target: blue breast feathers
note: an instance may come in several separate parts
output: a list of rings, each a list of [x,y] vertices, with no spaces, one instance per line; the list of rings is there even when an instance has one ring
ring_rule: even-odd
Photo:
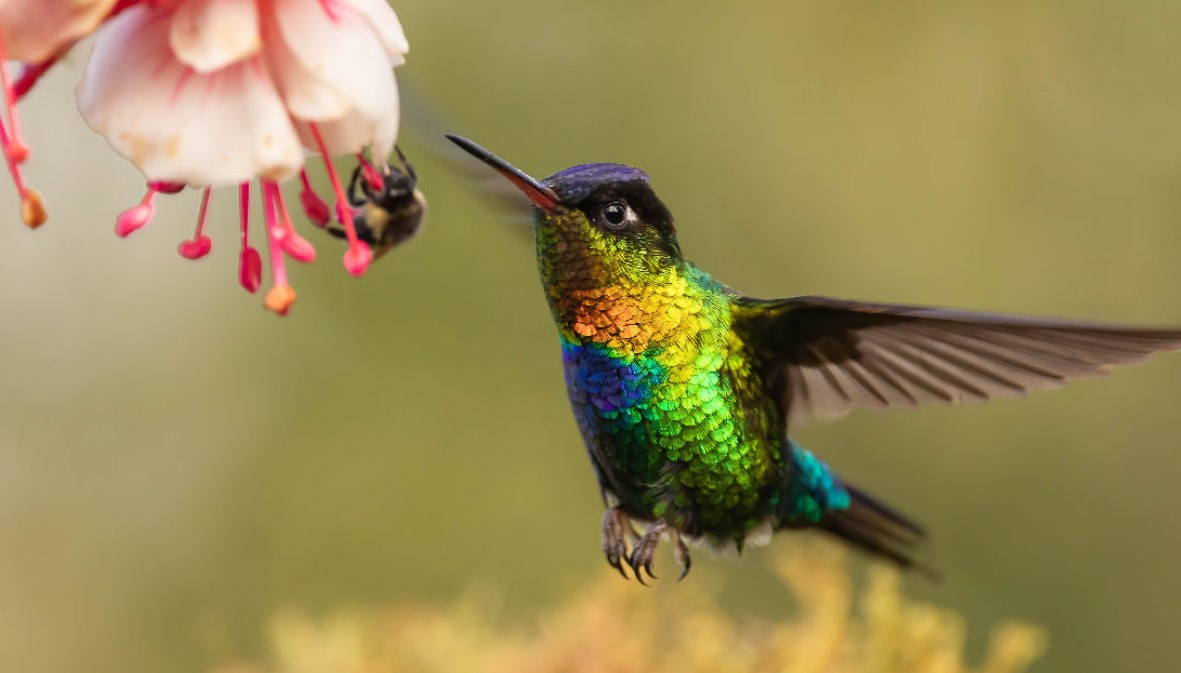
[[[599,344],[584,345],[568,342],[562,344],[563,360],[572,401],[593,407],[601,418],[612,418],[621,412],[625,415],[639,414],[650,405],[653,388],[664,380],[665,372],[663,367],[650,358],[638,357],[623,358],[613,355],[607,347]]]

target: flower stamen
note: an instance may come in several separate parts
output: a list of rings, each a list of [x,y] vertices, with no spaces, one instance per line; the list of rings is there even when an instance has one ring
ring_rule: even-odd
[[[0,38],[0,84],[3,88],[4,104],[8,119],[8,126],[0,117],[0,148],[3,152],[5,160],[21,200],[21,217],[28,228],[37,228],[49,218],[39,192],[26,185],[19,165],[28,158],[29,150],[20,135],[19,117],[14,100],[13,90],[10,83],[7,65],[7,51],[1,35]]]
[[[29,228],[34,229],[38,227],[48,219],[48,213],[38,192],[25,184],[18,163],[9,151],[9,138],[1,120],[0,123],[0,144],[3,148],[6,162],[21,200],[21,218]]]
[[[34,229],[38,227],[48,219],[48,213],[40,195],[35,189],[29,188],[25,188],[21,195],[21,213],[22,219],[30,229]]]
[[[268,242],[268,250],[272,275],[272,287],[268,292],[264,301],[266,308],[281,316],[286,315],[296,298],[296,294],[288,282],[280,239],[283,234],[283,226],[278,214],[278,205],[280,198],[278,187],[273,181],[262,181],[265,226]]]
[[[363,275],[372,260],[373,252],[366,243],[358,239],[353,220],[353,214],[318,127],[317,123],[308,123],[309,128],[323,160],[337,200],[336,209],[336,217],[345,230],[349,249],[345,252],[343,260],[346,271],[355,276]]]
[[[155,183],[149,183],[147,191],[139,204],[122,212],[117,219],[115,227],[115,232],[119,237],[123,238],[146,225],[154,215],[155,209],[154,198],[160,191],[155,187]]]
[[[384,187],[384,180],[381,172],[369,162],[362,153],[357,153],[356,156],[365,178],[369,184],[371,189],[376,192],[381,192]]]
[[[178,253],[187,259],[196,260],[205,256],[210,252],[212,245],[211,239],[203,233],[205,225],[208,207],[211,196],[211,187],[205,187],[203,191],[196,229],[193,239],[184,241],[178,245]]]
[[[262,272],[261,257],[258,251],[249,245],[248,236],[250,188],[248,181],[240,184],[241,250],[239,264],[239,280],[242,287],[251,293],[256,293],[261,285],[261,276]]]
[[[21,137],[19,117],[14,98],[14,94],[9,75],[8,67],[6,62],[7,52],[1,35],[0,38],[0,83],[3,87],[4,103],[8,118],[10,135],[4,147],[5,153],[17,164],[23,163],[28,158],[29,150]]]
[[[327,225],[331,216],[327,205],[312,188],[306,169],[300,169],[300,178],[302,185],[299,197],[306,216],[318,227],[323,228]]]
[[[316,252],[312,244],[295,231],[281,191],[276,185],[275,195],[281,228],[278,234],[280,245],[285,253],[297,261],[304,263],[309,263],[315,260]]]

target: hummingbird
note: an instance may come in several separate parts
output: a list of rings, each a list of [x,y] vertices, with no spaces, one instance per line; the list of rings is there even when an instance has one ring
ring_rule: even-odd
[[[1142,328],[808,296],[756,300],[730,288],[682,256],[670,211],[652,189],[646,172],[613,162],[576,165],[539,181],[466,138],[448,134],[450,140],[500,173],[529,199],[534,209],[534,235],[541,280],[558,334],[568,396],[606,507],[602,525],[602,547],[608,563],[628,579],[625,563],[640,582],[653,575],[653,558],[660,541],[668,538],[684,578],[692,563],[686,542],[739,552],[783,529],[817,529],[902,567],[934,573],[917,552],[927,533],[915,520],[841,477],[815,455],[789,438],[788,430],[801,420],[840,416],[855,407],[888,408],[986,400],[1064,385],[1071,380],[1104,375],[1110,366],[1141,362],[1156,353],[1181,349],[1181,330]]]

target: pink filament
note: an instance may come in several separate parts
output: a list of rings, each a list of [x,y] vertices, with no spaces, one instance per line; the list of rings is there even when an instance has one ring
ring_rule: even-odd
[[[194,260],[202,258],[210,252],[212,245],[211,239],[203,234],[211,192],[211,187],[206,187],[203,192],[196,229],[193,239],[182,242],[178,247],[179,254],[188,259]]]
[[[314,247],[295,231],[281,190],[276,187],[275,193],[281,229],[280,244],[284,252],[298,262],[309,263],[315,260],[316,254]]]
[[[125,237],[146,225],[154,215],[154,200],[158,191],[149,184],[147,191],[139,204],[122,212],[117,219],[115,227],[116,234],[120,237]]]
[[[25,183],[19,165],[28,157],[28,149],[20,138],[19,131],[19,121],[8,77],[6,48],[0,33],[0,83],[4,90],[4,105],[8,115],[11,134],[0,117],[0,148],[3,152],[5,160],[23,205],[33,200],[39,202],[39,198],[30,195],[31,191]],[[32,225],[26,216],[26,223]]]
[[[7,57],[6,47],[0,34],[0,83],[3,87],[4,103],[9,119],[11,136],[5,139],[4,149],[14,162],[18,164],[23,162],[28,156],[28,149],[21,138],[19,116],[15,102],[13,88],[10,79],[6,61]]]
[[[362,169],[363,174],[371,189],[375,191],[381,191],[384,186],[384,181],[381,174],[361,153],[357,153],[356,157]]]
[[[280,315],[286,315],[295,299],[295,294],[288,282],[280,239],[283,233],[282,225],[278,213],[281,197],[277,185],[272,181],[265,181],[262,183],[264,195],[263,199],[264,207],[265,226],[268,240],[268,250],[272,274],[272,286],[265,299],[265,307]]]
[[[331,216],[327,205],[316,193],[312,187],[305,168],[300,170],[300,177],[302,188],[300,194],[300,201],[307,217],[317,226],[321,228],[325,227],[329,221]]]
[[[257,251],[249,245],[248,237],[250,188],[248,181],[240,184],[241,250],[239,264],[239,282],[247,291],[252,293],[257,292],[261,284],[261,257]]]
[[[200,238],[203,234],[208,208],[211,196],[211,187],[205,187],[203,191],[202,199],[200,207],[197,228],[195,234],[195,238]]]
[[[272,181],[262,181],[265,225],[268,243],[268,250],[274,286],[288,285],[286,271],[279,240],[283,235],[282,224],[278,216],[277,202],[279,197],[277,185]]]
[[[23,198],[28,188],[24,182],[22,174],[19,167],[20,160],[18,151],[14,146],[4,125],[3,120],[0,120],[0,149],[2,149],[7,164],[18,192]],[[4,67],[0,64],[0,68]]]
[[[241,230],[242,234],[241,236],[243,248],[248,247],[249,206],[250,190],[250,186],[249,182],[244,182],[240,184],[240,201],[239,205],[240,213]]]
[[[353,213],[346,200],[344,192],[317,124],[309,122],[309,127],[326,167],[328,175],[337,199],[336,216],[344,228],[348,242],[348,249],[344,256],[344,264],[347,271],[354,276],[359,276],[363,275],[372,259],[372,251],[366,243],[358,240],[353,221]]]

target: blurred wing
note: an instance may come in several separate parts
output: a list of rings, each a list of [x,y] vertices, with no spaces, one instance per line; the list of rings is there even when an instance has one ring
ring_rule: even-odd
[[[734,325],[770,366],[789,425],[802,419],[840,416],[856,406],[875,408],[912,407],[928,403],[957,403],[1024,394],[1028,390],[1059,387],[1074,379],[1106,375],[1110,366],[1140,362],[1159,352],[1181,349],[1181,330],[1144,329],[922,307],[866,303],[814,297],[781,300],[740,300]]]
[[[411,135],[425,148],[452,171],[461,175],[467,183],[505,215],[506,220],[512,224],[532,225],[532,211],[529,201],[521,192],[494,170],[481,162],[472,161],[470,156],[445,139],[444,134],[457,130],[448,123],[448,118],[414,83],[402,80],[400,86],[402,133]],[[522,231],[531,235],[531,228],[522,227]]]

